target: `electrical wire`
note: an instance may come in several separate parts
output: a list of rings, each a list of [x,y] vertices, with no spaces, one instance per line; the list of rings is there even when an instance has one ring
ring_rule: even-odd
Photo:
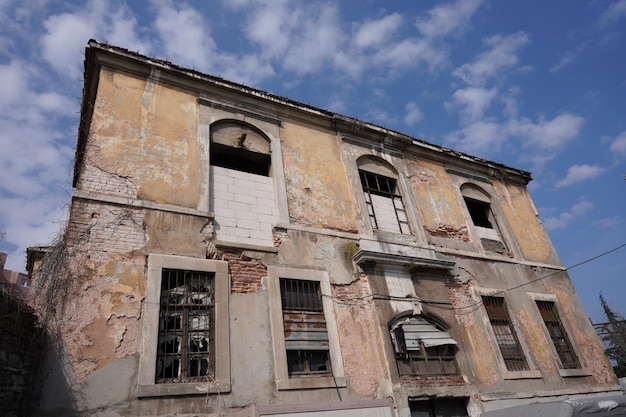
[[[405,297],[380,294],[372,294],[359,297],[345,297],[322,294],[322,296],[331,299],[338,304],[356,306],[362,306],[370,304],[375,300],[400,301],[417,302],[441,309],[448,310],[458,310],[471,309],[463,313],[457,311],[457,315],[470,314],[482,306],[482,300],[465,306],[454,306],[448,301],[423,299],[419,297],[409,296]],[[551,277],[560,273],[565,272],[596,260],[625,247],[626,247],[626,242],[614,248],[563,269],[548,274],[530,281],[490,294],[490,296],[496,296]],[[464,268],[459,266],[458,268],[466,272],[475,279],[477,278],[471,272]]]

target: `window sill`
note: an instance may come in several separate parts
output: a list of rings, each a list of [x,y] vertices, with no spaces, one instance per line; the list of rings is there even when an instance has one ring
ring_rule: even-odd
[[[523,379],[541,379],[542,376],[539,370],[530,370],[528,371],[506,371],[502,372],[502,376],[504,380]]]
[[[345,377],[311,377],[307,378],[276,379],[276,385],[278,390],[292,390],[305,389],[328,388],[346,387],[347,386]]]
[[[137,397],[141,398],[152,397],[178,396],[181,395],[204,395],[212,393],[226,393],[231,391],[230,383],[226,382],[221,383],[219,382],[199,382],[195,383],[180,383],[158,384],[141,384],[137,386]]]
[[[584,368],[579,368],[581,369],[559,369],[560,376],[565,378],[570,377],[583,377],[590,376],[592,375],[590,371]]]

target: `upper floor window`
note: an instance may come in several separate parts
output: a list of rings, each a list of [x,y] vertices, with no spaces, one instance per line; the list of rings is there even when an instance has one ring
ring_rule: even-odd
[[[456,341],[439,325],[433,324],[421,316],[411,316],[395,321],[390,327],[390,331],[400,375],[446,375],[459,373],[455,363]]]
[[[468,212],[474,227],[477,236],[481,241],[484,248],[494,252],[503,253],[506,249],[499,230],[497,222],[494,216],[489,195],[481,189],[471,184],[466,184],[461,187],[461,192]]]
[[[536,300],[536,303],[549,335],[552,343],[557,353],[563,369],[577,369],[581,367],[568,336],[564,328],[557,311],[555,303],[551,301]]]
[[[528,363],[521,347],[514,328],[509,316],[504,297],[483,296],[482,300],[488,316],[501,354],[506,367],[508,371],[524,371],[529,370]]]
[[[259,175],[268,176],[270,171],[271,162],[270,149],[270,143],[261,132],[249,125],[240,122],[230,121],[220,121],[211,126],[211,136],[210,157],[211,165]]]
[[[407,215],[400,191],[398,187],[397,174],[392,168],[382,161],[368,157],[361,157],[357,162],[359,169],[359,174],[367,208],[371,226],[375,230],[381,230],[406,234],[410,234],[411,232]]]

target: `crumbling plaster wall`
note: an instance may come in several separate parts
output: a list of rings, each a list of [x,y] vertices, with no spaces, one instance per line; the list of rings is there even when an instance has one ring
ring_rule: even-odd
[[[290,121],[284,121],[281,130],[282,152],[283,157],[290,219],[296,224],[345,231],[355,231],[357,227],[352,195],[348,186],[345,168],[340,155],[336,134],[310,126],[306,126]]]
[[[108,189],[92,172],[97,169],[130,182],[128,186],[134,193],[127,192],[127,197],[137,197],[158,203],[165,202],[191,208],[198,207],[201,190],[202,156],[197,134],[198,130],[198,104],[194,95],[160,83],[152,78],[145,80],[120,72],[114,72],[102,67],[98,92],[95,103],[85,158],[87,169],[82,172],[78,188],[84,191],[94,191],[115,195],[120,193],[114,181]]]

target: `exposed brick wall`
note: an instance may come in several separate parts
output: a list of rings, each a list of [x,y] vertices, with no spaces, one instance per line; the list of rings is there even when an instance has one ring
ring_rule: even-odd
[[[31,310],[22,302],[17,300],[6,291],[0,291],[0,355],[0,415],[7,417],[30,416],[36,407],[41,387],[40,378],[46,346],[44,331],[37,325],[37,320]]]
[[[267,277],[267,268],[262,262],[245,256],[238,252],[224,252],[221,259],[228,261],[229,265],[229,269],[231,276],[231,293],[244,294],[258,292],[262,287],[262,278]]]
[[[447,386],[460,386],[466,384],[462,376],[458,375],[432,376],[412,376],[404,375],[400,377],[401,383],[403,387],[418,388],[438,387]]]

